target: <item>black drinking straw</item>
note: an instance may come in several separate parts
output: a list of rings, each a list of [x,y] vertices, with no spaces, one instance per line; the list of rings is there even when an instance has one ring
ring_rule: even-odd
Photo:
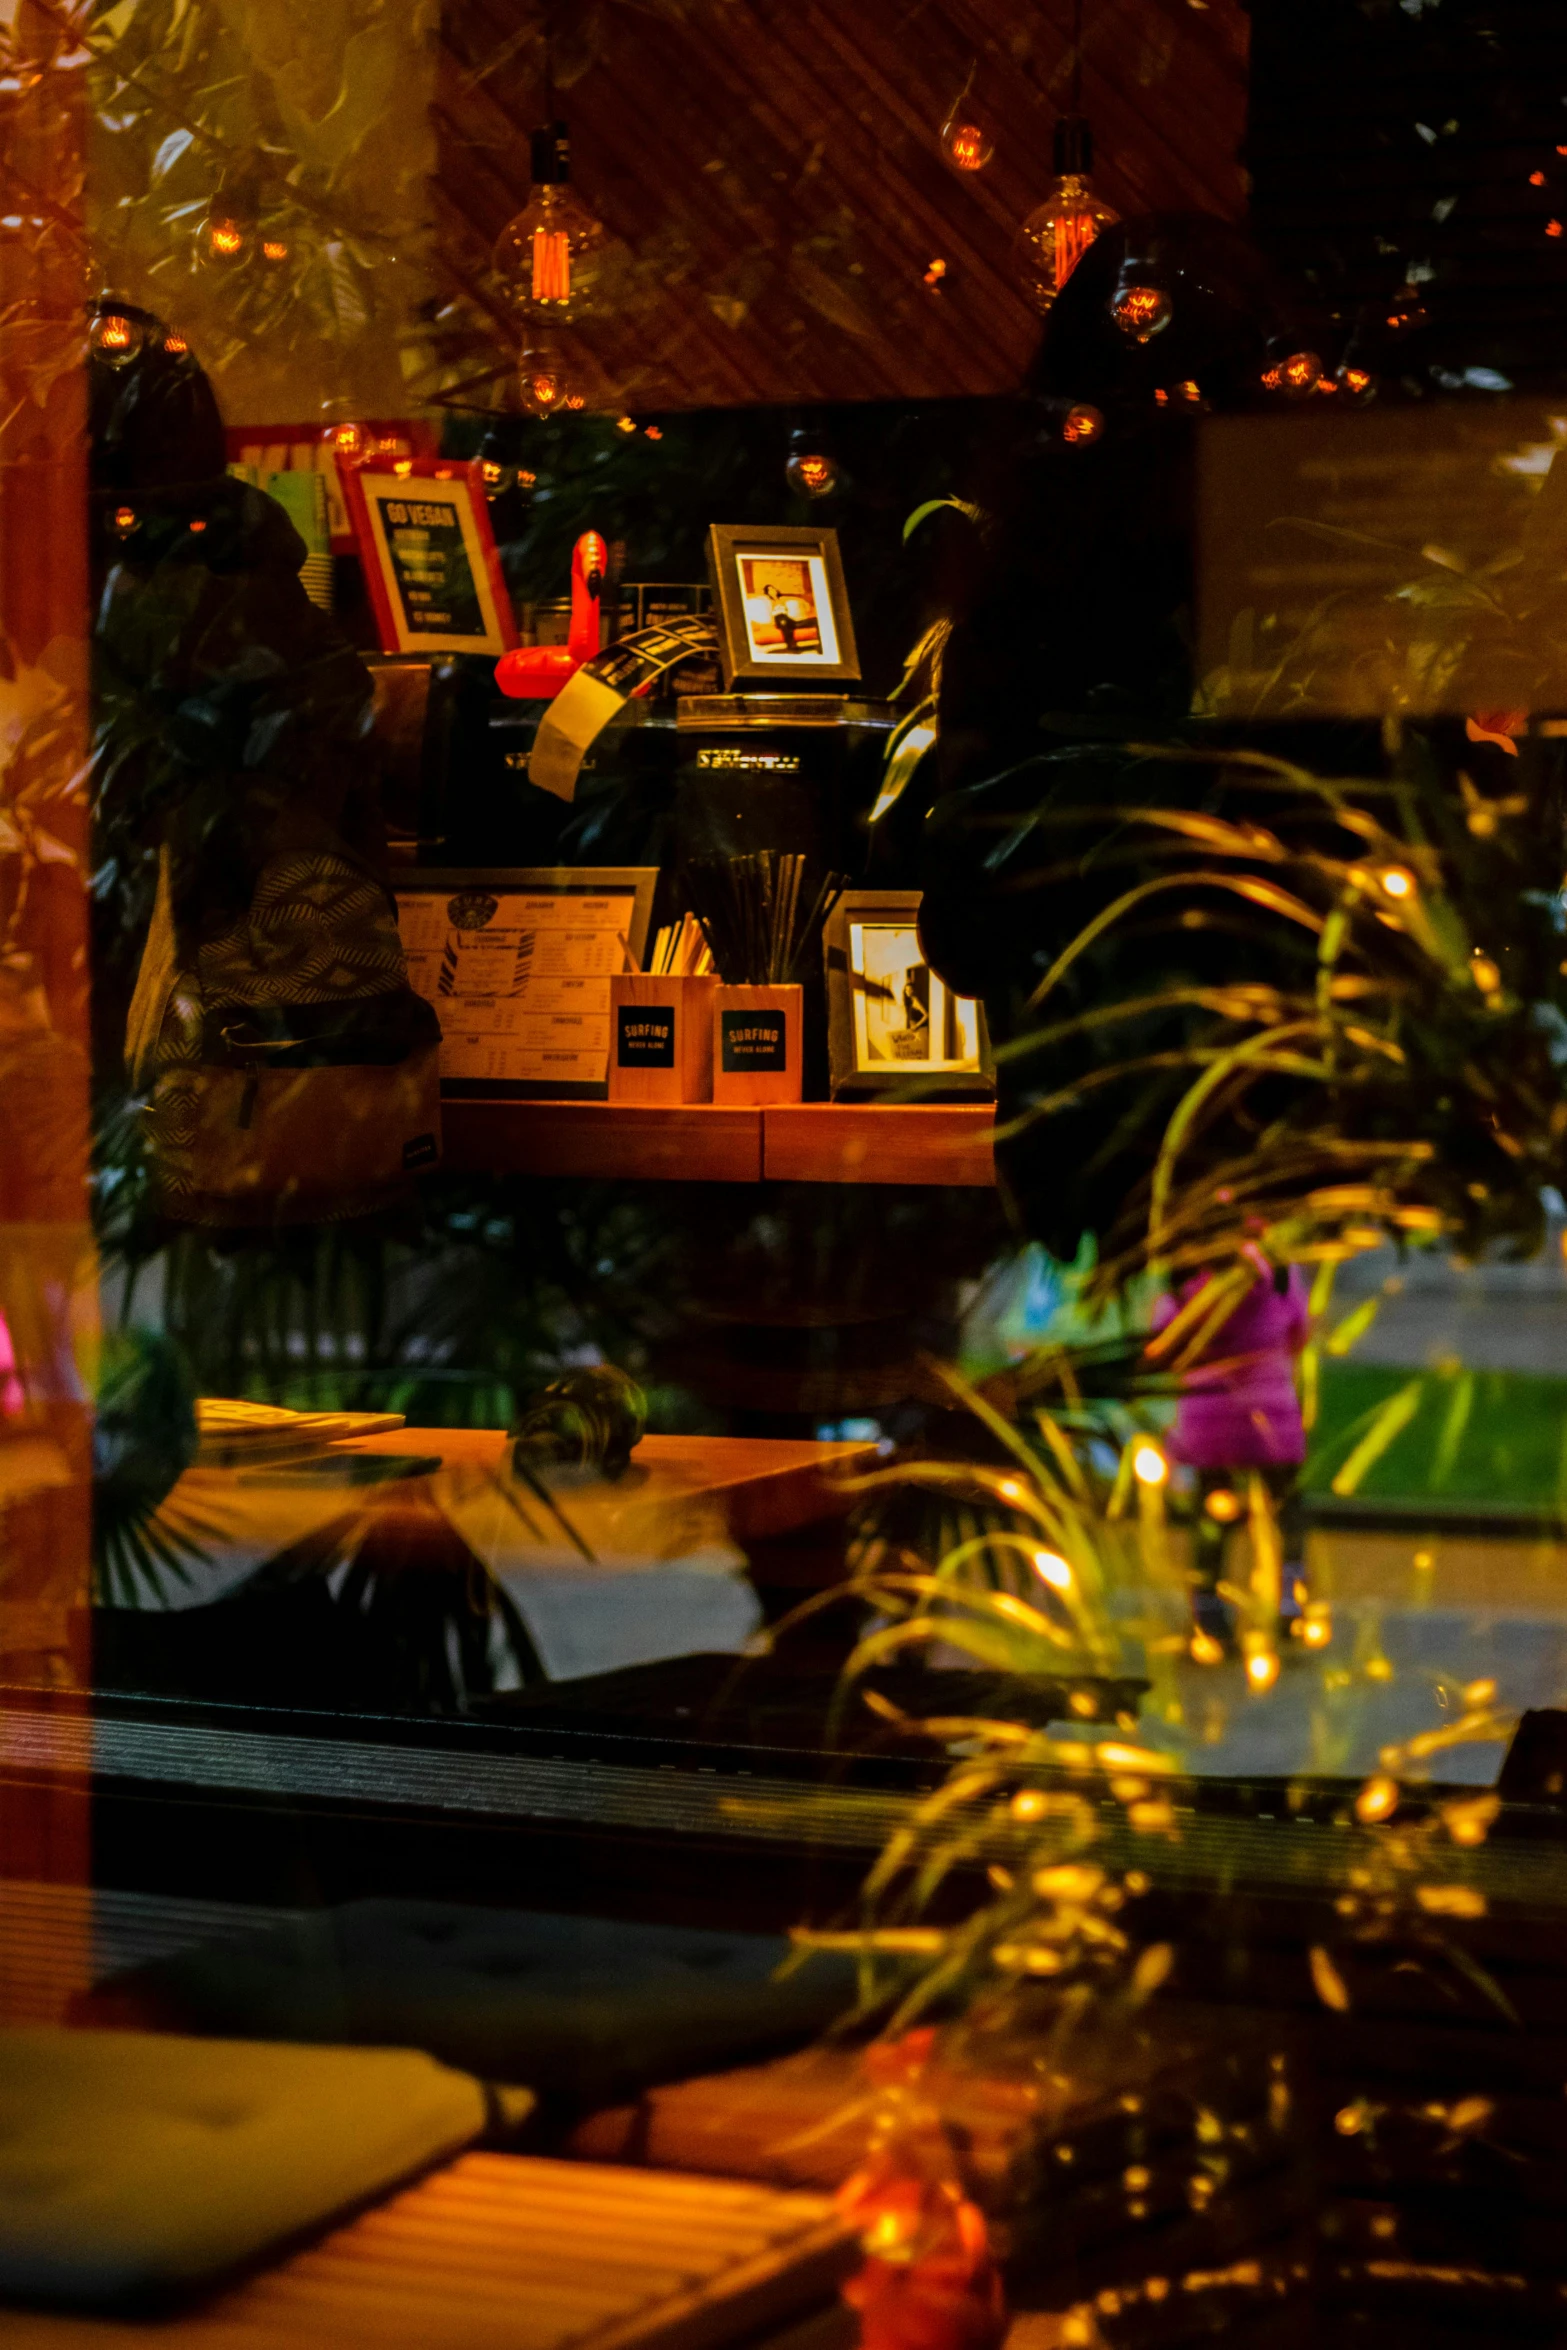
[[[799,911],[806,859],[803,855],[764,851],[740,857],[695,859],[685,868],[685,891],[722,980],[729,985],[791,984],[806,950],[845,884],[839,875],[827,875],[802,923]]]

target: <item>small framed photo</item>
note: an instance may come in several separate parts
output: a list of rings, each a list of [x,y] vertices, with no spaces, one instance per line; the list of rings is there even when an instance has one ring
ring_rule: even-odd
[[[410,986],[434,1006],[442,1026],[441,1087],[445,1098],[603,1100],[608,1094],[612,978],[642,968],[658,868],[399,870],[393,882]]]
[[[714,614],[726,689],[768,681],[858,681],[860,670],[836,533],[823,529],[712,524],[708,556],[714,596]]]
[[[403,655],[465,652],[498,656],[518,643],[512,606],[499,565],[479,463],[424,457],[369,456],[352,463],[339,460],[339,474],[384,652]]]
[[[824,929],[831,1090],[835,1099],[891,1094],[910,1100],[989,1098],[996,1087],[982,1004],[954,994],[927,963],[919,932],[919,891],[846,891],[838,900]]]

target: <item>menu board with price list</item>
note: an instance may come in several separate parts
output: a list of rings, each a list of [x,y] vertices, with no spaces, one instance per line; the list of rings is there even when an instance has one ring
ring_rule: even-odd
[[[592,1099],[606,1091],[610,1040],[610,978],[640,962],[654,875],[619,872],[575,874],[565,886],[522,887],[512,878],[411,877],[398,888],[399,919],[411,986],[434,1006],[442,1026],[442,1087],[449,1095]]]

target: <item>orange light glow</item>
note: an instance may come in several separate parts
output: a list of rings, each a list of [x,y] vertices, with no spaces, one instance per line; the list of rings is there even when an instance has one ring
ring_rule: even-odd
[[[933,289],[938,289],[947,273],[947,264],[944,258],[936,257],[931,260],[924,274],[923,282]]]
[[[1124,288],[1112,301],[1111,312],[1117,326],[1138,343],[1146,343],[1167,326],[1173,313],[1170,298],[1160,287],[1139,284]]]
[[[1355,1810],[1357,1818],[1365,1824],[1374,1824],[1387,1818],[1396,1810],[1401,1795],[1397,1781],[1384,1773],[1368,1778],[1356,1799]]]
[[[1559,238],[1564,235],[1564,225],[1561,220],[1553,218],[1546,223],[1545,232],[1548,237]]]
[[[1168,1464],[1161,1449],[1150,1441],[1142,1441],[1135,1446],[1132,1459],[1133,1474],[1140,1483],[1150,1487],[1160,1487],[1168,1478]]]
[[[170,330],[165,337],[163,347],[166,354],[174,356],[182,355],[188,352],[189,347],[187,338],[176,330]]]
[[[1242,1511],[1242,1504],[1239,1497],[1232,1489],[1218,1487],[1207,1495],[1204,1504],[1205,1513],[1220,1524],[1230,1524],[1238,1519]]]
[[[1259,1693],[1271,1688],[1278,1678],[1280,1667],[1277,1655],[1267,1651],[1258,1651],[1249,1656],[1246,1663],[1247,1678],[1253,1689]]]
[[[532,240],[531,291],[535,302],[562,304],[569,302],[571,293],[570,238],[564,230],[550,230],[540,227],[535,229]]]
[[[1313,1612],[1301,1621],[1300,1636],[1305,1647],[1316,1649],[1326,1646],[1332,1639],[1332,1622],[1327,1614]]]
[[[128,352],[134,348],[135,332],[131,321],[122,315],[112,314],[100,319],[98,331],[98,348],[106,355]]]
[[[262,248],[263,259],[269,263],[280,264],[288,259],[290,248],[286,240],[279,238],[263,239]]]
[[[629,415],[623,415],[617,419],[617,430],[624,434],[633,434],[637,429],[635,419]]]
[[[1261,380],[1265,388],[1292,396],[1300,396],[1314,390],[1322,374],[1322,362],[1315,352],[1303,350],[1292,353],[1265,371]]]
[[[1378,877],[1381,888],[1386,895],[1396,900],[1408,899],[1415,891],[1414,875],[1401,866],[1391,865],[1382,870]]]
[[[127,535],[139,526],[139,518],[135,509],[129,506],[123,506],[115,510],[112,519],[112,525],[116,532],[122,535]]]
[[[645,430],[645,437],[656,442],[662,440],[663,436],[662,428],[655,425],[649,425]],[[582,404],[580,397],[568,400],[568,406],[578,406]]]
[[[1224,1661],[1225,1651],[1220,1641],[1204,1631],[1198,1630],[1191,1635],[1189,1653],[1193,1662],[1202,1666],[1216,1666]]]
[[[243,231],[233,221],[222,220],[210,222],[208,230],[209,249],[215,257],[227,259],[236,257],[243,249],[245,240]]]
[[[189,530],[194,534],[203,533],[207,527],[207,521],[202,518],[193,518],[189,524]]]
[[[819,455],[802,455],[796,460],[795,470],[800,486],[813,496],[831,487],[834,470],[829,460]]]
[[[1105,429],[1105,421],[1101,412],[1090,404],[1080,403],[1070,409],[1063,423],[1062,434],[1063,440],[1072,445],[1092,444],[1101,438]]]
[[[1062,1592],[1070,1591],[1073,1583],[1072,1571],[1068,1563],[1057,1554],[1042,1549],[1033,1553],[1033,1564],[1041,1579],[1052,1588]]]
[[[1543,187],[1546,183],[1546,173],[1542,170],[1536,170],[1529,175],[1529,185],[1536,187]]]
[[[397,477],[405,478],[412,474],[412,463],[410,459],[405,458],[394,461],[392,470]]]
[[[1367,370],[1346,365],[1341,371],[1339,379],[1344,390],[1354,396],[1361,396],[1373,387],[1376,378]]]
[[[954,167],[961,171],[971,173],[981,171],[993,156],[993,145],[976,125],[968,122],[953,122],[947,126],[942,138],[943,152]]]
[[[356,422],[342,422],[328,427],[324,437],[333,454],[345,458],[356,458],[365,452],[366,438],[363,426]]]

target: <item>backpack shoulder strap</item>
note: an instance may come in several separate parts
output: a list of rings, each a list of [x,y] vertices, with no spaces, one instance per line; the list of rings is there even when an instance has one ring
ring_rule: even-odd
[[[161,848],[155,903],[126,1025],[125,1057],[132,1088],[145,1091],[155,1076],[155,1053],[176,976],[176,945],[173,919],[170,852],[166,844]]]

